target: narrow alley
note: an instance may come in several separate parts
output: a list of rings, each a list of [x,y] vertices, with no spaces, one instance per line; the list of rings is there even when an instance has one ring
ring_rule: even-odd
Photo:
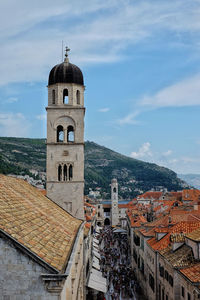
[[[101,268],[103,275],[107,280],[107,284],[108,290],[105,296],[106,300],[131,300],[129,299],[138,300],[144,300],[144,297],[140,295],[141,291],[139,286],[135,279],[134,271],[131,268],[130,253],[130,249],[128,248],[127,235],[123,230],[119,230],[115,231],[109,226],[105,226],[102,230],[99,236],[100,245],[101,261]]]

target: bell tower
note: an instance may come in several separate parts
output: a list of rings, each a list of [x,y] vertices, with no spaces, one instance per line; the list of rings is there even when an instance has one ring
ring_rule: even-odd
[[[48,89],[48,106],[46,107],[47,115],[47,166],[46,164],[47,177],[46,188],[48,197],[77,218],[84,219],[83,201],[84,193],[84,116],[85,112],[84,103],[84,82],[81,70],[75,65],[69,63],[68,52],[70,49],[66,47],[66,53],[64,62],[53,67],[49,74]]]
[[[112,210],[112,226],[114,226],[118,225],[119,221],[119,217],[118,200],[118,184],[117,179],[112,179],[111,184],[111,194]]]

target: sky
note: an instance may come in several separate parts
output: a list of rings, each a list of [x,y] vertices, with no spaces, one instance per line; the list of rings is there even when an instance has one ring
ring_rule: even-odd
[[[62,44],[70,47],[69,60],[79,66],[84,74],[86,115],[85,116],[85,140],[89,140],[131,157],[165,166],[180,174],[200,173],[200,0],[108,0],[104,1],[100,0],[39,0],[30,1],[24,0],[0,0],[0,136],[8,136],[38,138],[46,138],[46,116],[48,75],[53,66],[62,62]]]

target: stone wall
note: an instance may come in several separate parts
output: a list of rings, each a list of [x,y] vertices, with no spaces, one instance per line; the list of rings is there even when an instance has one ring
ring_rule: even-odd
[[[0,237],[0,300],[59,300],[58,296],[52,295],[46,290],[40,274],[46,274],[49,272],[47,270],[18,249],[14,247],[13,243],[5,238]]]

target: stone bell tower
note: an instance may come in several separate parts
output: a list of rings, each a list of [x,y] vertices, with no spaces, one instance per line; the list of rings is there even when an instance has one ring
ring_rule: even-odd
[[[47,113],[47,181],[46,183],[47,197],[55,202],[74,216],[83,219],[84,217],[83,203],[84,191],[84,116],[85,112],[84,103],[84,82],[82,72],[77,66],[70,63],[68,57],[68,52],[70,49],[66,48],[65,58],[64,62],[53,67],[49,74],[48,89],[48,106],[46,107]]]
[[[116,226],[119,222],[119,217],[118,200],[118,184],[117,179],[112,179],[111,184],[111,194],[112,210],[112,217],[111,222],[112,220],[112,226]]]

